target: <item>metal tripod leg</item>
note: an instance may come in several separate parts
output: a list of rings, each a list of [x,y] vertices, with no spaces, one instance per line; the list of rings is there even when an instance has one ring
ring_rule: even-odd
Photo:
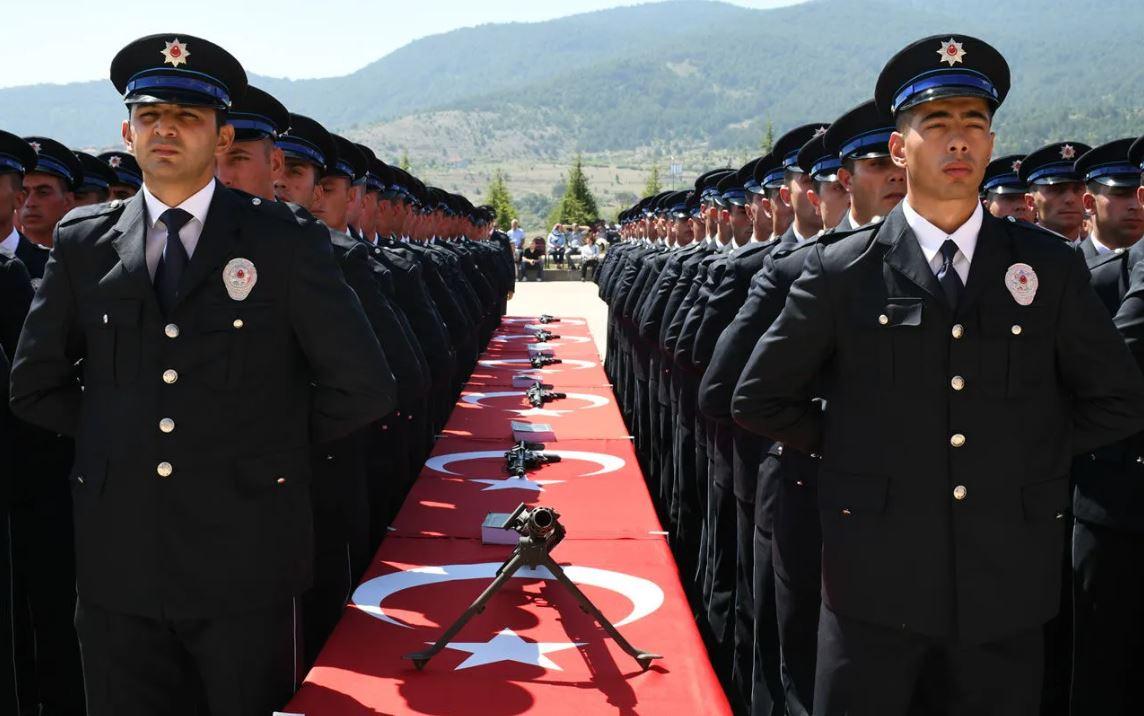
[[[527,564],[519,551],[513,553],[501,568],[496,578],[484,591],[429,649],[405,655],[403,658],[413,661],[419,671],[431,658],[444,649],[447,644],[463,627],[472,617],[484,611],[486,602],[510,579],[517,570]]]
[[[622,649],[636,660],[643,670],[647,670],[652,660],[662,658],[660,655],[637,649],[629,643],[626,639],[572,581],[558,564],[546,555],[540,564],[549,570],[556,578],[562,584],[572,593],[579,603],[582,610],[592,616],[619,645]]]

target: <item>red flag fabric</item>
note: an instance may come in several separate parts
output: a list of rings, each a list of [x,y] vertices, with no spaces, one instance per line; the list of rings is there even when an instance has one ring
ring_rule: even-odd
[[[561,362],[534,368],[527,355],[495,355],[486,353],[481,356],[468,384],[472,388],[495,386],[507,386],[520,385],[524,380],[513,380],[517,376],[534,376],[544,382],[561,387],[602,387],[610,385],[598,357],[562,358]]]
[[[512,439],[515,429],[519,432],[541,432],[548,436],[546,440],[575,440],[587,438],[614,438],[627,436],[627,431],[610,388],[578,388],[558,387],[551,383],[553,393],[563,393],[565,397],[551,399],[539,407],[534,407],[527,401],[525,388],[499,387],[464,391],[443,431],[448,436],[499,439]]]
[[[685,599],[671,555],[662,541],[618,540],[606,543],[568,538],[552,554],[571,579],[636,648],[664,655],[645,672],[581,610],[572,595],[545,570],[526,570],[512,580],[419,672],[403,655],[428,648],[490,583],[512,547],[482,545],[472,540],[388,538],[354,596],[353,601],[298,693],[284,711],[312,716],[355,716],[367,714],[605,714],[726,714],[731,712],[708,660]]]

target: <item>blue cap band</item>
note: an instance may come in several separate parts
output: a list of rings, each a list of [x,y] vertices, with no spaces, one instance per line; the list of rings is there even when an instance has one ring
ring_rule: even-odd
[[[287,136],[276,140],[276,146],[282,149],[284,152],[298,155],[315,163],[324,170],[326,166],[326,160],[324,155],[319,150],[309,143],[296,137]]]
[[[801,147],[800,147],[787,154],[784,158],[782,163],[783,169],[801,172],[801,168],[797,167],[797,156]]]
[[[197,79],[183,75],[175,75],[168,72],[134,77],[127,82],[125,98],[144,90],[164,89],[196,92],[215,98],[227,107],[231,106],[231,102],[228,90],[208,75],[197,74],[208,79]]]
[[[1008,172],[996,176],[985,182],[982,187],[983,191],[988,191],[998,187],[1005,186],[1023,187],[1024,183],[1019,178],[1018,174],[1014,172]]]
[[[19,173],[23,174],[25,171],[25,166],[22,161],[10,155],[4,154],[0,154],[0,168],[6,167],[14,170]]]
[[[812,164],[810,174],[812,178],[821,175],[826,175],[835,173],[837,169],[842,166],[842,161],[832,156],[828,156],[820,159]]]
[[[89,177],[85,175],[79,185],[80,187],[87,186],[93,186],[102,189],[108,189],[110,185],[109,182],[97,177]]]
[[[981,74],[967,70],[953,72],[939,70],[918,76],[899,89],[892,102],[891,111],[896,111],[907,100],[918,94],[930,90],[945,87],[959,87],[976,90],[996,99],[998,94],[996,89],[990,80]]]
[[[762,182],[764,188],[773,188],[772,185],[777,184],[781,184],[784,180],[785,174],[783,168],[779,168],[772,170],[765,175]]]
[[[37,160],[37,166],[31,171],[38,172],[42,172],[55,174],[62,177],[70,184],[75,182],[75,177],[67,166],[51,157],[43,154],[39,154]]]
[[[233,113],[227,118],[227,122],[237,130],[252,130],[273,137],[277,136],[277,131],[275,126],[269,119],[259,115],[255,115],[240,113]]]
[[[114,169],[115,172],[120,183],[138,188],[142,187],[142,177],[121,169]]]
[[[1108,164],[1093,166],[1085,175],[1085,181],[1096,179],[1106,176],[1134,176],[1138,179],[1141,173],[1140,167],[1133,164],[1122,161]]]
[[[1066,162],[1054,162],[1041,167],[1029,173],[1028,183],[1032,184],[1043,178],[1057,178],[1064,179],[1068,181],[1082,181],[1081,177],[1075,170],[1074,163],[1065,161]]]
[[[841,147],[839,154],[840,159],[846,159],[858,153],[864,149],[888,144],[891,135],[895,130],[892,128],[879,128],[852,138]]]
[[[335,164],[335,170],[339,172],[343,173],[352,179],[355,175],[352,166],[348,162],[339,159]]]

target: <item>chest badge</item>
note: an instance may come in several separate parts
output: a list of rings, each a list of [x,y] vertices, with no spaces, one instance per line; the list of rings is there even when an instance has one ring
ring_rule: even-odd
[[[245,258],[234,258],[227,263],[223,272],[223,283],[231,299],[241,301],[246,299],[254,287],[257,281],[257,272],[253,263]]]
[[[1019,305],[1026,306],[1030,305],[1035,297],[1038,286],[1038,278],[1032,267],[1024,263],[1016,263],[1009,267],[1005,276],[1005,284],[1010,294]]]

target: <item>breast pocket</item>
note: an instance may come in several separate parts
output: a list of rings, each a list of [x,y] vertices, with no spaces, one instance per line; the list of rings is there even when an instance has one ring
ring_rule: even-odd
[[[236,303],[205,304],[199,311],[195,325],[201,345],[200,366],[204,382],[212,388],[229,389],[257,384],[264,372],[257,369],[257,348],[260,341],[267,341],[267,335],[273,325],[274,317],[273,305],[265,303]]]
[[[854,368],[855,378],[883,387],[902,386],[912,384],[911,376],[917,375],[922,357],[922,331],[925,299],[908,297],[890,297],[879,303],[865,303],[854,306],[851,319],[858,339],[849,361]]]
[[[983,310],[979,317],[982,339],[981,362],[982,388],[989,393],[1009,397],[1022,397],[1038,391],[1053,379],[1055,360],[1053,327],[1043,306],[1014,307],[1004,310]]]
[[[85,384],[95,385],[99,384],[124,386],[132,384],[138,377],[142,344],[140,325],[141,301],[134,299],[118,299],[91,302],[82,308],[80,314],[87,345],[83,366]]]

